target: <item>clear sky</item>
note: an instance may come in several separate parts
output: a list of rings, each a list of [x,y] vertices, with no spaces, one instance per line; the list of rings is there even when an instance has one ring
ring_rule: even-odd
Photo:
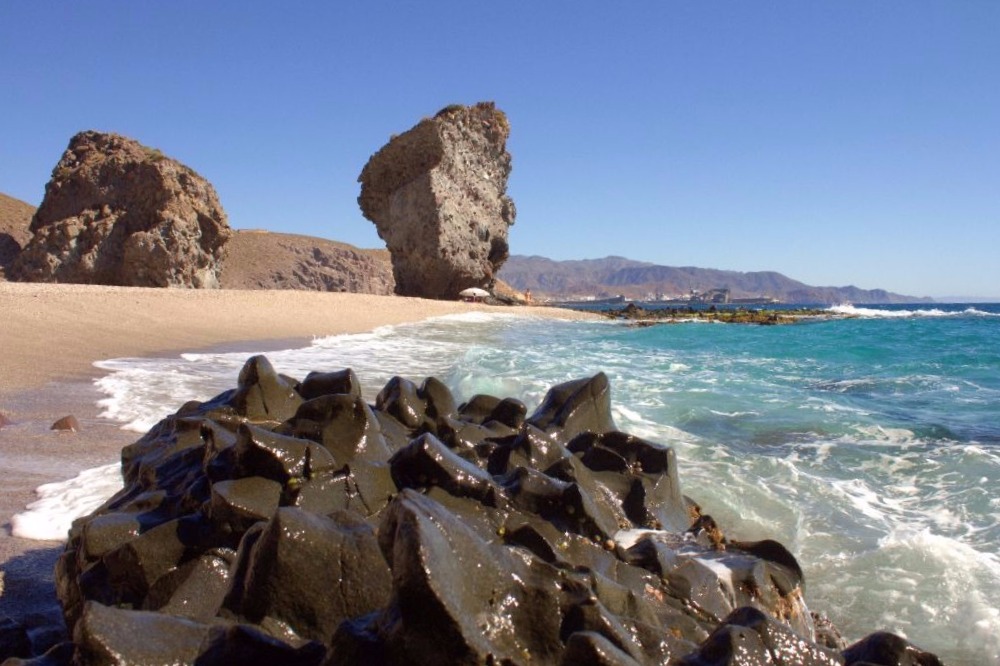
[[[391,2],[195,2],[65,2],[0,0],[0,191],[38,206],[51,171],[73,134],[86,128],[123,133],[184,162],[214,183],[233,226],[314,235],[372,248],[383,245],[356,205],[358,173],[385,141],[449,104],[494,100],[510,117],[513,166],[509,189],[519,213],[510,235],[511,253],[574,259],[619,255],[662,264],[748,271],[775,270],[812,285],[881,288],[916,296],[1000,296],[1000,2],[993,0],[659,1]]]

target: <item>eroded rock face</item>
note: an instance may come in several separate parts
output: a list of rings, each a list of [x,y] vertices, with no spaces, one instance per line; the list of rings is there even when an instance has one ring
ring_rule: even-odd
[[[29,229],[31,219],[35,211],[35,207],[27,203],[0,193],[0,280],[5,279],[7,267],[13,262],[30,239],[32,234]]]
[[[919,654],[900,638],[878,635],[843,652],[819,644],[812,618],[802,599],[803,574],[794,557],[776,541],[734,542],[682,492],[673,450],[617,430],[612,419],[609,382],[603,374],[553,387],[532,415],[519,400],[478,395],[459,405],[444,384],[431,377],[419,385],[397,376],[368,405],[351,370],[311,374],[302,382],[276,373],[264,357],[252,357],[240,373],[238,386],[205,403],[190,402],[122,452],[124,489],[92,515],[76,522],[56,570],[57,588],[74,641],[74,663],[267,663],[347,665],[378,664],[740,664],[833,665],[862,660],[875,653]]]
[[[490,288],[501,265],[509,257],[508,230],[517,215],[513,202],[505,193],[512,160],[505,148],[510,129],[505,115],[489,102],[473,106],[452,105],[393,139],[370,159],[358,179],[362,186],[359,203],[364,216],[373,222],[391,253],[397,294],[444,299],[456,298],[461,290],[470,287]]]
[[[212,186],[191,169],[153,149],[116,134],[87,131],[74,136],[47,183],[45,198],[31,221],[32,238],[9,268],[10,277],[23,281],[62,282],[153,287],[213,288],[218,286],[218,263],[222,247],[230,233],[225,213]]]

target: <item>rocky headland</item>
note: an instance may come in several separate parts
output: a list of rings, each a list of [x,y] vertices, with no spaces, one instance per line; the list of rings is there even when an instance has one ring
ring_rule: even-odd
[[[505,194],[512,160],[505,147],[510,129],[506,116],[491,103],[480,103],[473,106],[452,105],[394,138],[370,158],[360,175],[361,191],[358,201],[364,216],[373,222],[391,254],[397,294],[453,300],[466,287],[492,288],[497,272],[509,255],[508,232],[517,214],[512,200]]]
[[[610,385],[603,374],[553,387],[531,415],[519,400],[477,394],[460,405],[441,382],[431,377],[418,385],[397,376],[368,405],[351,370],[311,373],[301,381],[276,373],[263,356],[247,360],[236,387],[204,403],[191,401],[121,453],[124,489],[91,515],[76,522],[57,568],[57,588],[72,639],[50,648],[46,663],[521,664],[938,664],[938,659],[892,634],[875,633],[848,647],[829,623],[805,606],[803,572],[794,557],[777,541],[734,541],[684,493],[673,449],[618,431],[611,416]]]

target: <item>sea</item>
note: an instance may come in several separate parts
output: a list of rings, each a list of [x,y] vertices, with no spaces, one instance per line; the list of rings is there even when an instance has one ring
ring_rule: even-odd
[[[461,401],[479,393],[520,398],[533,410],[551,385],[604,371],[611,381],[614,418],[619,429],[676,449],[683,492],[714,517],[728,537],[744,540],[771,538],[784,543],[800,561],[806,577],[805,600],[811,609],[826,614],[850,642],[876,630],[895,631],[951,664],[1000,664],[1000,304],[921,305],[836,306],[825,316],[782,327],[689,322],[638,327],[624,322],[539,319],[507,313],[473,313],[378,329],[367,334],[326,337],[301,348],[267,352],[277,371],[299,378],[314,370],[355,369],[370,401],[394,374],[418,381],[431,374],[443,380]],[[232,387],[248,352],[187,353],[171,358],[123,358],[100,361],[103,416],[139,434],[192,398],[204,400]],[[40,489],[40,501],[14,521],[23,536],[60,539],[73,516],[93,509],[121,484],[116,463]]]

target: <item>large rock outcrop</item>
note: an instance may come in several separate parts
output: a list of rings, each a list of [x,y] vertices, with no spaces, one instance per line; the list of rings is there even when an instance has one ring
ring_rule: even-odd
[[[10,278],[25,281],[86,283],[129,286],[214,288],[218,286],[218,263],[222,248],[230,234],[226,216],[211,184],[189,168],[153,149],[117,134],[86,131],[75,135],[53,172],[43,201],[31,223],[32,239],[9,268]]]
[[[714,521],[683,495],[673,450],[614,429],[609,384],[603,373],[553,387],[533,414],[517,399],[478,395],[460,405],[442,382],[430,377],[419,385],[395,376],[368,405],[351,370],[309,374],[302,382],[280,374],[261,356],[247,360],[236,387],[204,403],[190,402],[122,452],[124,489],[93,514],[75,522],[56,570],[58,592],[75,644],[59,653],[76,663],[268,663],[324,665],[481,664],[643,664],[828,666],[874,660],[871,655],[923,655],[901,638],[879,633],[848,649],[830,628],[822,630],[803,602],[803,573],[794,557],[776,541],[742,542],[727,539]]]
[[[0,193],[0,279],[4,278],[7,267],[13,262],[20,253],[22,249],[31,239],[30,222],[36,209],[27,203]]]
[[[427,118],[408,131],[396,137],[370,158],[358,179],[362,186],[359,202],[363,215],[374,223],[391,254],[397,294],[444,299],[455,298],[460,290],[470,287],[490,288],[500,267],[509,255],[508,230],[517,215],[512,201],[505,193],[512,160],[505,148],[510,129],[505,115],[491,103],[480,103],[470,107],[456,105],[445,108],[433,118]]]

